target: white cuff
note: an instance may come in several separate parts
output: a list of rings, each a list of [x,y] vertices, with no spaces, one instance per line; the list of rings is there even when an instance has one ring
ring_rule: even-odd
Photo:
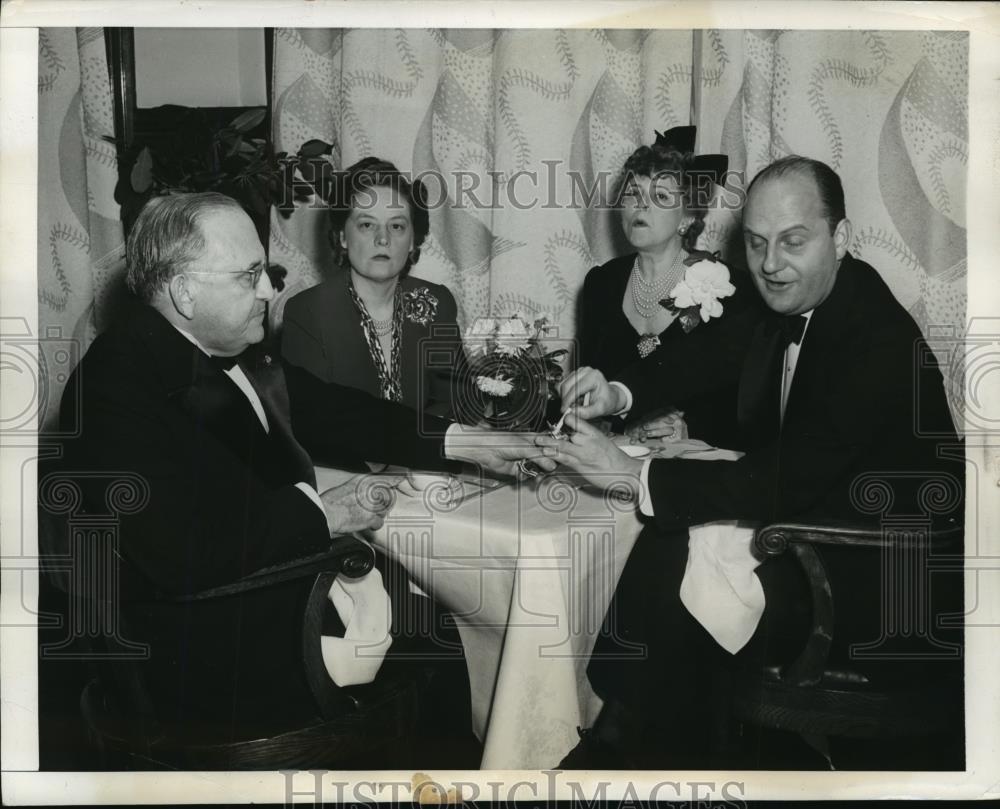
[[[652,500],[648,482],[649,470],[653,458],[648,458],[644,460],[640,476],[640,500],[639,509],[642,514],[649,517],[653,517],[654,515]]]
[[[319,495],[314,487],[307,483],[303,482],[295,483],[295,487],[304,493],[321,511],[325,519],[327,519],[327,515],[326,510]]]
[[[443,446],[444,457],[449,460],[460,460],[452,454],[456,434],[460,429],[459,425],[456,422],[448,427],[444,435]]]
[[[442,444],[442,449],[445,459],[465,463],[480,464],[487,454],[483,452],[483,441],[488,432],[479,427],[452,423],[445,432]]]
[[[616,413],[609,414],[613,416],[624,416],[631,410],[633,403],[633,397],[630,391],[623,383],[616,381],[610,381],[609,384],[613,387],[618,389],[624,393],[626,405]]]

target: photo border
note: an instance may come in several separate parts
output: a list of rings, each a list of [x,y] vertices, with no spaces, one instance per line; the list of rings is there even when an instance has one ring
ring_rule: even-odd
[[[5,326],[20,323],[37,336],[37,27],[76,25],[232,27],[235,11],[244,26],[548,28],[688,28],[944,30],[969,30],[969,120],[967,334],[999,335],[997,261],[1000,251],[1000,84],[1000,12],[994,3],[820,2],[558,2],[543,5],[512,2],[455,3],[445,0],[422,2],[281,2],[268,6],[223,2],[119,2],[65,3],[55,0],[4,5],[0,26],[0,312]],[[966,629],[966,688],[967,770],[959,773],[771,772],[562,773],[542,772],[432,772],[439,785],[475,784],[485,797],[499,780],[519,798],[573,798],[572,780],[588,798],[605,781],[607,799],[647,798],[653,786],[664,781],[703,785],[697,794],[659,794],[665,800],[830,799],[928,797],[978,798],[999,795],[997,751],[1000,747],[1000,589],[1000,515],[994,505],[1000,474],[1000,434],[988,433],[969,441],[967,455],[978,469],[979,490],[968,497],[969,525],[979,525],[974,591],[987,600],[972,605],[985,624]],[[135,803],[137,787],[155,803],[285,802],[289,778],[281,773],[38,773],[36,632],[11,620],[37,599],[37,579],[30,568],[31,556],[37,557],[36,484],[31,441],[0,438],[0,555],[3,561],[0,621],[0,693],[2,697],[2,786],[5,803]],[[409,783],[413,772],[350,772],[352,784]],[[7,403],[20,401],[34,381],[25,373],[12,380],[6,372],[0,394]],[[1000,417],[1000,399],[995,378],[977,392],[979,410]],[[309,773],[298,773],[292,782],[296,802],[312,801]],[[379,795],[373,790],[345,798],[370,801],[411,799],[409,793]],[[345,773],[325,773],[330,785]],[[721,787],[741,783],[738,795]]]

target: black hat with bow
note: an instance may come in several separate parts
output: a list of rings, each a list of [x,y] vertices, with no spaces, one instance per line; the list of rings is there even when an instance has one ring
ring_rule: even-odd
[[[728,156],[721,154],[694,155],[690,165],[685,172],[692,177],[692,185],[696,188],[700,186],[699,177],[706,176],[716,185],[723,185],[728,166]],[[675,150],[685,155],[694,154],[697,126],[677,126],[662,132],[653,131],[656,135],[655,145]]]

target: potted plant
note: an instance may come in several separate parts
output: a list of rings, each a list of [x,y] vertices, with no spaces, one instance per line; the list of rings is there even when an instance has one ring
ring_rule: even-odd
[[[317,175],[331,164],[320,156],[331,152],[330,145],[315,140],[304,143],[297,153],[275,152],[262,133],[267,109],[257,108],[242,112],[226,122],[218,123],[219,111],[166,106],[163,118],[171,122],[155,134],[140,136],[119,159],[119,177],[114,197],[122,207],[122,218],[127,234],[142,207],[152,196],[181,192],[216,191],[235,198],[252,218],[264,245],[268,242],[270,209],[274,205],[283,216],[290,215],[296,201],[307,199],[311,189],[319,188]],[[310,185],[295,182],[296,169]]]

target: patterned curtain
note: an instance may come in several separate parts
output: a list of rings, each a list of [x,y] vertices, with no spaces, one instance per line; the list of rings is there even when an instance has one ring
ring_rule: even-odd
[[[123,272],[123,232],[113,195],[118,173],[115,146],[101,139],[114,134],[113,106],[102,28],[48,28],[39,30],[38,234],[38,269],[40,368],[43,385],[39,425],[42,430],[52,428],[57,418],[59,401],[68,373],[105,321],[104,315],[121,284]]]
[[[464,183],[506,197],[513,187],[519,204],[529,208],[456,206],[460,194],[450,187],[447,203],[432,212],[432,235],[414,274],[449,285],[459,302],[461,318],[541,311],[555,312],[564,336],[572,336],[575,296],[587,268],[623,250],[614,217],[599,205],[567,204],[573,182],[588,184],[602,173],[615,173],[635,145],[652,141],[653,130],[693,122],[699,126],[699,151],[728,153],[731,168],[750,177],[773,159],[794,152],[828,161],[842,176],[854,230],[851,251],[875,266],[939,351],[956,409],[962,401],[962,370],[943,334],[963,334],[965,324],[967,109],[968,39],[963,32],[782,31],[552,31],[279,29],[275,48],[274,133],[279,149],[293,151],[310,137],[334,142],[334,164],[340,168],[375,153],[414,173],[437,172],[452,180],[466,171]],[[278,321],[286,296],[321,280],[331,263],[322,211],[302,209],[287,220],[273,217],[271,258],[289,267],[289,286],[273,310]],[[744,264],[736,210],[712,212],[701,245]],[[538,184],[519,178],[521,171],[538,172]],[[692,121],[691,73],[698,77]]]
[[[725,151],[733,169],[752,175],[773,158],[795,152],[828,161],[844,178],[849,216],[855,226],[851,250],[874,265],[930,338],[965,331],[965,212],[968,40],[963,32],[766,31],[494,30],[277,29],[273,81],[275,146],[290,152],[312,137],[334,143],[334,165],[342,168],[371,153],[417,175],[444,180],[432,189],[432,231],[414,274],[448,285],[457,297],[462,322],[490,314],[554,312],[563,337],[573,336],[575,297],[587,268],[624,250],[613,213],[603,208],[610,182],[589,204],[586,195],[615,176],[634,146],[652,141],[653,130],[691,122],[692,73],[700,151]],[[39,321],[48,380],[43,425],[53,420],[65,375],[58,340],[72,340],[79,354],[103,325],[122,287],[122,231],[113,195],[116,173],[115,148],[101,137],[113,133],[112,105],[102,29],[42,28],[39,39]],[[287,219],[272,215],[270,258],[288,269],[287,285],[271,312],[278,323],[286,297],[322,279],[332,264],[323,209],[303,207]],[[735,212],[714,213],[702,243],[741,264]],[[939,355],[950,378],[953,404],[961,405],[962,369],[944,347]]]
[[[334,144],[333,162],[340,169],[374,153],[419,176],[444,178],[445,189],[429,181],[431,202],[447,201],[431,210],[431,232],[414,275],[447,285],[456,296],[462,323],[487,315],[554,313],[562,336],[572,336],[576,293],[588,268],[623,250],[613,213],[585,203],[586,191],[600,187],[600,174],[611,180],[637,145],[653,141],[653,131],[690,122],[692,35],[691,31],[573,30],[387,30],[277,29],[274,66],[274,134],[277,149],[293,152],[306,140],[317,138]],[[285,220],[274,214],[269,257],[289,269],[288,285],[272,309],[277,321],[288,296],[321,280],[332,266],[323,211],[304,207]],[[484,204],[479,206],[457,187],[460,182]]]
[[[840,174],[845,188],[847,214],[853,225],[852,252],[878,269],[898,300],[907,308],[937,351],[948,382],[953,411],[959,414],[963,398],[961,355],[947,335],[963,336],[966,322],[966,236],[965,211],[968,141],[968,38],[966,32],[814,31],[708,31],[698,35],[700,90],[698,117],[700,148],[729,154],[731,170],[744,171],[748,179],[775,158],[794,153],[824,160]]]

